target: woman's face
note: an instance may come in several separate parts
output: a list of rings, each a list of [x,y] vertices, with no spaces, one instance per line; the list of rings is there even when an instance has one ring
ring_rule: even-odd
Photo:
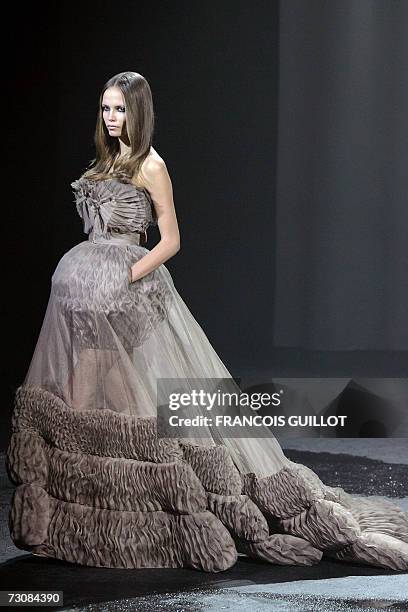
[[[111,87],[106,89],[103,95],[102,108],[103,119],[110,136],[115,137],[120,137],[122,134],[125,138],[127,137],[126,128],[126,111],[122,94],[120,89],[116,87]]]

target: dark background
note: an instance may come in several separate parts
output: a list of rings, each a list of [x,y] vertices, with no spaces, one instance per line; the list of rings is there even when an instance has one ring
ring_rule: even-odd
[[[3,438],[8,429],[14,389],[22,382],[38,337],[49,294],[51,276],[61,255],[85,238],[69,184],[78,177],[94,154],[93,137],[99,92],[107,78],[128,69],[143,73],[152,88],[156,117],[154,147],[166,162],[172,181],[181,237],[181,251],[166,263],[178,290],[234,377],[249,372],[281,375],[352,376],[402,376],[407,374],[406,301],[404,262],[408,250],[399,242],[400,269],[366,268],[371,275],[366,290],[357,296],[360,314],[358,323],[352,308],[344,319],[340,287],[328,306],[324,298],[331,285],[318,279],[316,260],[307,259],[314,241],[304,243],[300,252],[291,232],[293,219],[298,229],[319,219],[325,202],[337,202],[332,211],[332,232],[324,238],[343,252],[348,252],[347,234],[335,232],[343,201],[332,195],[345,190],[340,168],[324,198],[313,197],[328,179],[321,162],[336,153],[334,136],[346,126],[349,134],[355,133],[346,112],[333,133],[328,130],[324,104],[313,106],[313,92],[325,87],[344,66],[353,66],[354,54],[344,54],[344,37],[339,37],[340,55],[327,54],[328,44],[336,37],[336,22],[347,32],[363,27],[371,42],[368,16],[377,11],[376,24],[388,15],[385,45],[404,33],[400,23],[407,5],[400,2],[336,2],[288,0],[283,11],[278,2],[165,3],[80,4],[61,2],[58,7],[28,5],[20,16],[16,13],[5,28],[10,52],[7,63],[3,121],[10,129],[7,151],[3,207],[7,256],[3,279],[4,328],[8,338],[2,371],[4,407],[2,412]],[[383,217],[361,209],[358,222],[372,218],[374,224],[393,215],[387,233],[391,250],[394,228],[400,238],[407,193],[402,189],[403,171],[381,165],[382,156],[373,158],[353,144],[364,182],[353,174],[353,185],[361,190],[380,170],[389,182],[399,181],[389,209],[389,191],[375,191]],[[400,71],[394,73],[401,87],[394,89],[392,98],[383,93],[381,106],[372,110],[372,121],[394,116],[403,119],[406,79]],[[323,112],[321,132],[327,136],[319,162],[304,164],[317,152],[308,150],[310,124]],[[369,315],[376,309],[375,274],[380,280],[385,273],[397,303],[382,301],[383,319]],[[388,69],[399,57],[402,45],[385,59],[373,58],[371,68],[387,86]],[[387,139],[387,145],[404,165],[407,143],[400,121],[398,147]],[[322,278],[333,276],[350,291],[350,283],[336,272],[343,263],[333,256]],[[317,292],[299,290],[311,264]],[[359,105],[369,104],[376,91],[364,86],[359,92]],[[150,228],[149,249],[160,239],[157,228]],[[394,322],[396,305],[400,329],[391,328],[387,308]],[[303,185],[306,180],[315,186],[305,201]],[[353,331],[367,324],[355,343],[349,342]],[[353,238],[354,262],[359,261],[358,240]],[[374,255],[379,245],[370,233],[369,242]],[[367,8],[356,16],[350,9],[355,5]],[[361,197],[353,200],[354,210],[365,203]],[[298,114],[304,100],[308,103],[307,112]],[[290,155],[299,150],[297,167]],[[300,125],[301,137],[289,128]],[[297,286],[291,281],[302,270]],[[328,58],[323,70],[318,58]],[[292,215],[285,226],[285,209]],[[351,281],[361,287],[361,277]],[[298,60],[296,71],[289,60]],[[291,41],[298,40],[291,55]],[[324,250],[321,265],[328,261]],[[363,135],[371,134],[370,123]]]
[[[288,0],[280,3],[279,44],[280,77],[279,82],[278,161],[275,222],[276,236],[276,277],[274,336],[275,344],[325,350],[367,349],[396,351],[408,349],[408,196],[408,1],[380,0]]]

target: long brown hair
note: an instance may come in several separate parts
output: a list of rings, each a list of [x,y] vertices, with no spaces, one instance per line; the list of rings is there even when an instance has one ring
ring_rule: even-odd
[[[124,182],[130,182],[132,178],[138,176],[141,165],[149,153],[153,138],[155,119],[151,89],[146,79],[140,74],[136,72],[126,71],[117,74],[109,79],[104,85],[99,98],[99,106],[94,139],[96,150],[96,157],[92,159],[85,173],[81,176],[94,180],[103,180],[110,177],[118,179]],[[102,103],[104,92],[110,87],[118,87],[121,91],[125,102],[126,114],[126,121],[125,125],[130,143],[130,152],[119,160],[114,161],[120,152],[119,138],[110,136],[103,119]],[[112,173],[108,173],[112,168]]]

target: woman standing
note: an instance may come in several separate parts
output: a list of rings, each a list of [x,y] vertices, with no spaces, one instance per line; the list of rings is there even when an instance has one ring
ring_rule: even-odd
[[[180,238],[170,179],[165,162],[152,147],[154,116],[151,90],[144,76],[134,72],[123,72],[108,79],[100,95],[95,138],[96,156],[88,170],[72,184],[78,211],[89,239],[76,245],[61,258],[52,277],[52,288],[42,328],[23,386],[39,386],[58,396],[71,408],[78,411],[110,410],[140,417],[155,416],[157,412],[157,381],[163,378],[182,380],[188,389],[190,379],[204,379],[204,391],[213,392],[211,379],[224,379],[228,391],[239,389],[179,294],[164,263],[180,250]],[[384,536],[360,554],[364,562],[401,569],[408,566],[407,518],[396,506],[355,499],[341,491],[325,486],[312,471],[287,459],[273,434],[265,428],[263,436],[239,438],[224,436],[221,428],[206,424],[204,437],[189,439],[202,446],[226,446],[236,467],[242,475],[253,475],[246,482],[246,492],[264,511],[269,501],[276,514],[290,500],[296,504],[304,494],[304,483],[319,487],[338,508],[356,511],[372,520],[373,528]],[[161,240],[151,251],[144,247],[149,225],[158,225]],[[314,527],[315,533],[328,531],[327,520],[316,514]],[[286,475],[282,486],[281,473]]]

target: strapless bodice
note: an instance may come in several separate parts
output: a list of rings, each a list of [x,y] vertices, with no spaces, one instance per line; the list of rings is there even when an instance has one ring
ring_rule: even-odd
[[[77,212],[83,220],[84,232],[95,240],[102,235],[106,240],[119,233],[146,232],[149,225],[157,225],[157,219],[150,193],[144,188],[135,186],[132,182],[125,183],[115,178],[95,181],[82,177],[70,183],[73,189]]]

